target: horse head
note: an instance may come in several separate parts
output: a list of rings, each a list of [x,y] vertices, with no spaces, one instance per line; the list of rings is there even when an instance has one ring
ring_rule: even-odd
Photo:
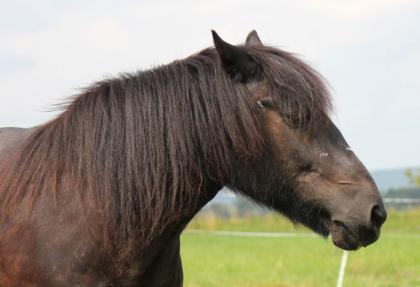
[[[245,46],[236,46],[226,43],[213,31],[214,42],[223,69],[237,84],[246,86],[254,102],[254,107],[261,116],[263,147],[259,156],[254,158],[238,155],[235,173],[226,185],[264,205],[284,214],[293,221],[302,223],[323,236],[331,234],[334,245],[347,250],[353,250],[370,244],[378,239],[381,226],[386,218],[386,211],[375,183],[367,170],[346,142],[339,130],[330,119],[329,113],[330,107],[329,95],[321,77],[313,70],[291,54],[264,46],[255,31],[249,33]]]

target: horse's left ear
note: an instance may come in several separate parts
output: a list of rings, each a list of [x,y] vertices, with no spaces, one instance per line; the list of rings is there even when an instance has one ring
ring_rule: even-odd
[[[251,56],[243,49],[239,47],[234,46],[228,43],[221,39],[219,35],[212,29],[213,38],[214,42],[217,52],[220,57],[222,64],[224,68],[232,78],[239,81],[244,83],[252,81],[257,79],[257,74],[259,70],[259,66]]]
[[[245,43],[246,45],[251,46],[263,46],[262,42],[259,37],[256,31],[257,30],[252,30],[247,36]]]

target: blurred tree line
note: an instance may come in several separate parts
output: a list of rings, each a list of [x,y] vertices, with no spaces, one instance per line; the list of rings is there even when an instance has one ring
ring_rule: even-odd
[[[420,170],[416,170],[408,169],[406,172],[407,177],[409,178],[410,182],[418,187],[420,187]]]

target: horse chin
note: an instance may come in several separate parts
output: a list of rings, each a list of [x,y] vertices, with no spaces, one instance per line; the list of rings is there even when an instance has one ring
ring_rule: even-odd
[[[362,246],[359,241],[357,236],[352,232],[350,228],[343,223],[338,221],[332,221],[328,218],[322,218],[314,225],[310,226],[311,229],[318,234],[326,238],[331,235],[332,240],[335,246],[345,250],[357,250]]]
[[[345,250],[355,250],[360,249],[361,245],[356,235],[343,223],[338,221],[335,221],[330,224],[330,232],[332,239],[333,243],[338,247]]]

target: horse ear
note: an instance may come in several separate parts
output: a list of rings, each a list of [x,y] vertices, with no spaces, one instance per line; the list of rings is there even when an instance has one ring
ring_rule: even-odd
[[[221,60],[222,64],[224,68],[234,79],[244,83],[257,79],[258,65],[252,57],[245,51],[242,48],[234,46],[228,43],[221,39],[219,35],[213,30],[212,30],[214,45],[215,43],[216,50]]]
[[[247,36],[245,44],[248,45],[259,46],[263,46],[262,42],[259,37],[256,31],[257,30],[252,30]]]

